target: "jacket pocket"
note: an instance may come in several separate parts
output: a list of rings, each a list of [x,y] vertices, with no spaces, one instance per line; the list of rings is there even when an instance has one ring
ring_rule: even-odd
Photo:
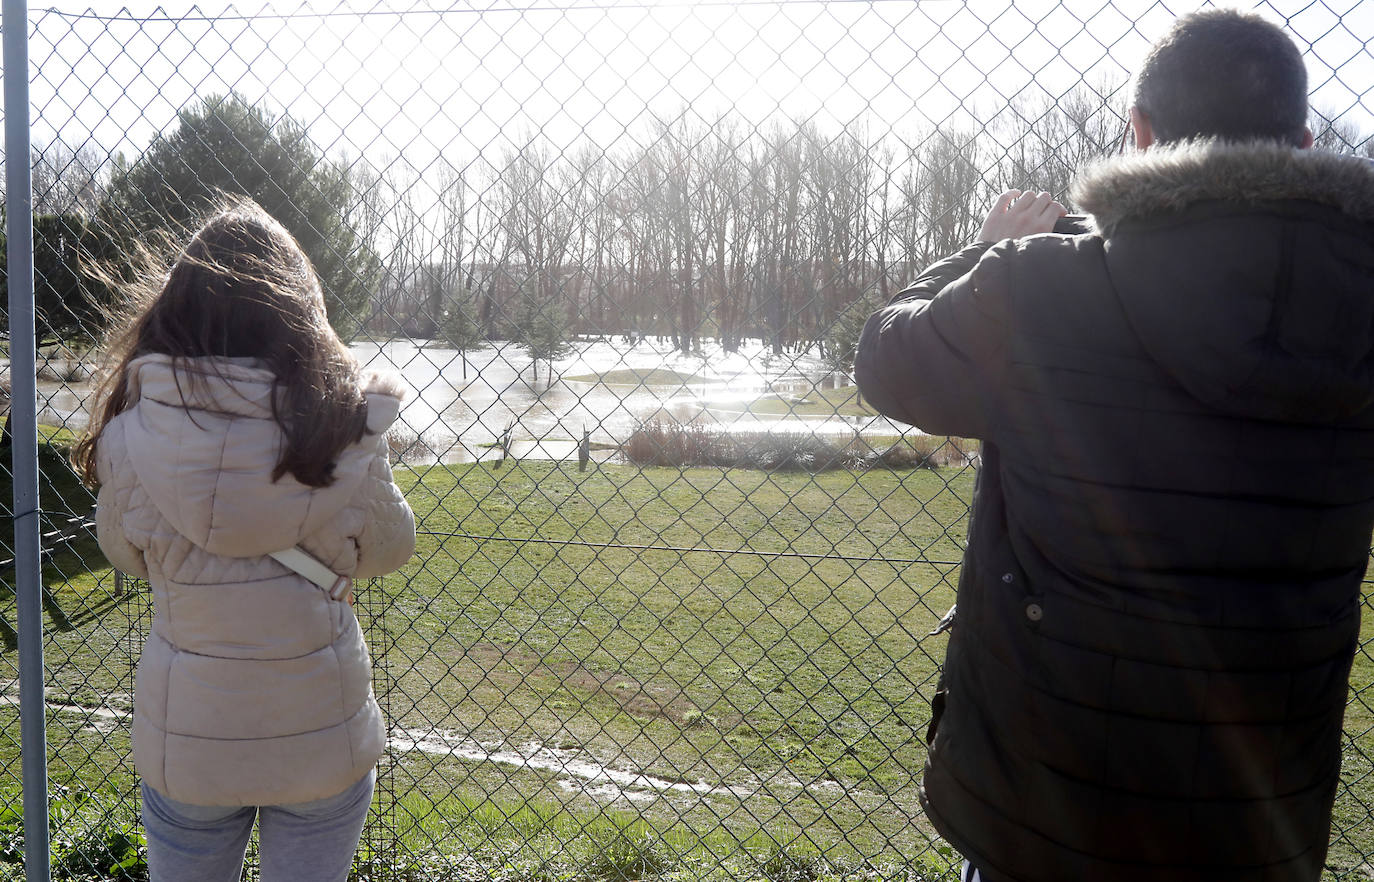
[[[927,746],[933,746],[936,736],[939,724],[944,713],[947,701],[948,692],[943,675],[937,683],[937,689],[931,703],[932,716],[925,732],[925,739]]]

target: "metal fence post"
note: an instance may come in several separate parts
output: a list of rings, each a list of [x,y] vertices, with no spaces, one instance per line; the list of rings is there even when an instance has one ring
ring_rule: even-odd
[[[40,523],[37,464],[32,173],[30,166],[28,20],[27,0],[3,0],[3,43],[5,122],[7,274],[9,292],[12,456],[14,535],[18,613],[21,734],[26,878],[30,882],[46,882],[50,876],[48,821],[42,608],[40,558]]]

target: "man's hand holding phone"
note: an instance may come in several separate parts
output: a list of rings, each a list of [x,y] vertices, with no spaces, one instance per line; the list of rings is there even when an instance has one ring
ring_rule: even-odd
[[[1067,214],[1067,210],[1047,192],[1022,191],[1012,189],[1001,194],[986,218],[979,236],[979,241],[996,242],[1010,238],[1014,239],[1038,233],[1052,232],[1057,220]]]

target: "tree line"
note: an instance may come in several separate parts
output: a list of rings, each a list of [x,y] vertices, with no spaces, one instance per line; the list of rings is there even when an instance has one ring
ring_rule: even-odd
[[[421,166],[411,159],[329,156],[297,121],[233,94],[209,97],[181,111],[173,125],[133,159],[55,143],[34,152],[35,246],[39,339],[95,338],[118,297],[96,265],[134,271],[127,259],[154,233],[177,239],[221,193],[248,195],[273,214],[296,236],[322,276],[331,318],[345,338],[359,332],[438,339],[464,352],[494,339],[517,341],[537,363],[559,358],[576,335],[660,336],[685,353],[714,338],[728,351],[757,338],[777,352],[816,347],[836,370],[848,367],[864,316],[928,263],[971,242],[994,195],[1009,186],[1064,194],[1077,168],[1116,149],[1125,135],[1125,114],[1113,88],[1083,86],[1053,101],[1012,103],[981,119],[963,118],[902,136],[853,127],[830,133],[810,121],[775,121],[761,126],[736,117],[656,119],[639,136],[609,148],[589,143],[561,152],[536,134],[502,150],[496,158],[439,156]],[[1319,148],[1374,154],[1374,142],[1348,125],[1316,114]]]
[[[1115,142],[1125,116],[1087,87],[1050,105],[1010,107],[990,122],[944,125],[902,139],[850,129],[828,133],[813,123],[787,121],[758,126],[726,115],[707,121],[655,120],[632,145],[606,149],[590,144],[561,154],[536,135],[504,150],[496,163],[459,166],[443,156],[421,170],[400,160],[380,168],[362,166],[361,210],[353,225],[387,247],[391,256],[366,326],[381,334],[398,321],[413,336],[449,337],[460,350],[481,338],[524,339],[533,334],[659,336],[686,353],[710,337],[730,352],[747,339],[761,339],[776,352],[819,345],[839,365],[852,347],[856,319],[930,261],[968,243],[981,225],[983,208],[1000,189],[1014,185],[1063,192],[1076,168]]]
[[[33,158],[35,306],[38,343],[60,342],[80,349],[97,341],[120,308],[119,281],[136,272],[156,272],[166,267],[148,266],[144,257],[171,262],[170,243],[183,243],[210,205],[224,195],[247,195],[258,201],[295,235],[321,275],[329,313],[345,333],[353,327],[380,275],[380,262],[348,225],[354,190],[349,168],[316,148],[301,125],[231,95],[210,98],[180,112],[169,132],[158,137],[133,161],[86,144],[74,149],[59,142],[35,148]]]

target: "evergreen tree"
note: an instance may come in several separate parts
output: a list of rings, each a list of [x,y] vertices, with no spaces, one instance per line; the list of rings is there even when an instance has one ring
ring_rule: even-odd
[[[457,350],[462,361],[462,376],[466,381],[467,375],[466,352],[479,347],[485,341],[479,315],[480,305],[478,293],[472,289],[470,277],[467,285],[457,287],[448,299],[440,320],[440,332],[447,343]]]
[[[208,98],[181,111],[171,133],[155,140],[141,156],[113,176],[99,215],[115,228],[129,230],[131,236],[158,229],[171,230],[181,236],[223,194],[248,196],[275,217],[294,235],[320,275],[331,320],[340,333],[349,333],[355,326],[379,274],[380,260],[345,221],[355,195],[346,165],[327,158],[311,140],[304,127],[286,115],[278,116],[234,93]]]
[[[532,286],[525,286],[522,301],[521,313],[517,322],[518,341],[530,358],[534,369],[534,377],[537,382],[539,360],[549,362],[549,376],[552,381],[552,362],[572,352],[571,327],[566,310],[561,304],[553,300],[540,300]]]
[[[112,302],[112,291],[91,269],[97,263],[109,263],[118,252],[118,246],[108,228],[79,214],[37,214],[33,220],[34,246],[34,300],[36,341],[38,345],[62,343],[78,350],[87,348],[100,339]],[[0,282],[7,281],[5,237],[0,234]],[[0,328],[8,333],[8,309],[0,311]],[[0,304],[8,302],[7,284],[0,284]]]
[[[853,301],[840,311],[824,338],[822,359],[826,367],[833,372],[851,375],[859,340],[868,317],[878,308],[878,302],[870,295],[864,295]]]

